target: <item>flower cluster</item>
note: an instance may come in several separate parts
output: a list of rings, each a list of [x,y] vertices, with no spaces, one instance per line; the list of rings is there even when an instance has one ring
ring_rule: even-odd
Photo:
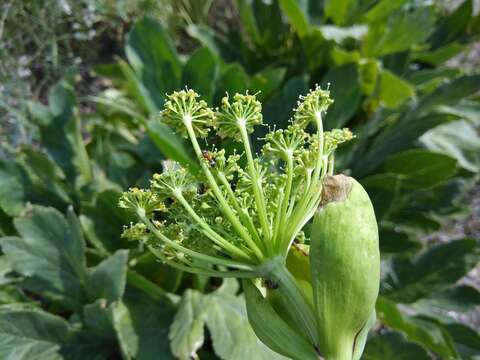
[[[304,239],[303,227],[312,217],[321,200],[323,180],[328,173],[332,173],[334,150],[339,144],[353,137],[348,129],[323,132],[322,116],[332,102],[328,91],[317,87],[301,98],[287,129],[272,130],[268,133],[260,155],[253,154],[250,137],[256,126],[262,124],[261,104],[253,94],[224,96],[219,109],[211,109],[193,90],[183,90],[169,95],[160,119],[190,141],[202,170],[200,175],[192,174],[178,163],[166,162],[163,173],[152,176],[150,189],[142,190],[134,188],[124,193],[118,205],[137,213],[139,222],[124,229],[124,238],[141,240],[160,259],[177,268],[195,273],[216,276],[255,277],[257,269],[268,259],[278,256],[286,257],[292,242]],[[222,139],[230,139],[243,144],[242,153],[229,152],[225,149],[207,149],[201,139],[207,137],[212,130]],[[309,131],[311,122],[316,129],[313,133]]]

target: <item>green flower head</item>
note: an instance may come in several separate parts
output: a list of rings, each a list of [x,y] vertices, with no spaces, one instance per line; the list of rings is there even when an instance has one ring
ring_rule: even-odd
[[[205,101],[198,99],[199,95],[191,89],[179,91],[167,96],[167,100],[164,109],[161,113],[161,118],[163,122],[173,128],[184,137],[188,137],[188,131],[189,125],[194,130],[196,135],[203,138],[207,136],[214,121],[214,111],[210,109]]]
[[[260,268],[271,258],[286,257],[293,242],[304,239],[302,228],[312,217],[320,203],[324,178],[333,172],[334,150],[339,144],[353,137],[347,129],[324,132],[320,116],[332,102],[327,91],[317,87],[301,98],[288,128],[268,131],[260,154],[253,153],[250,136],[256,125],[263,124],[262,105],[252,94],[236,94],[232,97],[225,96],[215,114],[193,90],[183,90],[169,95],[161,119],[190,140],[202,171],[194,174],[172,161],[166,162],[162,173],[154,175],[149,190],[131,189],[122,196],[120,206],[133,209],[139,214],[140,224],[125,230],[124,236],[129,239],[137,237],[144,239],[148,233],[147,247],[163,261],[179,269],[199,274],[215,276],[256,277]],[[218,137],[232,139],[244,146],[241,153],[230,153],[225,149],[207,149],[203,140],[213,127]],[[316,124],[316,131],[312,133],[307,128],[309,121]],[[154,215],[162,209],[161,217]]]
[[[235,94],[232,103],[228,95],[223,97],[220,109],[215,120],[215,127],[219,136],[223,138],[232,138],[238,141],[242,141],[242,136],[241,132],[244,128],[248,134],[252,133],[256,125],[262,124],[263,119],[261,111],[262,109],[261,103],[257,100],[255,95],[251,95],[247,93],[246,95]]]

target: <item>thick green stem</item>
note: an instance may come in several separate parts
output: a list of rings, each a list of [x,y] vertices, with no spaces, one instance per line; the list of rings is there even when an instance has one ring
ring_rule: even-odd
[[[302,292],[297,285],[295,279],[286,267],[285,261],[284,257],[279,256],[269,260],[268,262],[263,265],[259,272],[263,277],[274,281],[278,284],[278,288],[286,304],[286,308],[290,313],[291,318],[295,319],[299,328],[304,329],[311,343],[318,346],[318,337],[315,313],[312,308],[302,294]]]

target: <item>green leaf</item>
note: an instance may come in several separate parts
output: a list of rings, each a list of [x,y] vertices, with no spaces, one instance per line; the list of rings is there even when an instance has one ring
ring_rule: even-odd
[[[80,217],[80,221],[84,232],[87,239],[94,247],[105,255],[113,252],[118,249],[127,247],[127,242],[120,237],[122,232],[123,226],[133,220],[127,214],[124,210],[118,207],[118,202],[121,192],[116,190],[106,190],[97,194],[93,204],[84,205],[83,213]]]
[[[428,295],[446,288],[467,274],[478,262],[480,258],[477,241],[469,239],[454,240],[447,243],[439,244],[424,252],[414,259],[410,259],[406,257],[400,257],[392,260],[390,271],[386,275],[383,280],[381,286],[381,293],[387,297],[398,302],[410,303]]]
[[[461,167],[473,173],[480,171],[480,136],[476,127],[471,122],[463,120],[441,125],[429,131],[422,136],[420,140],[426,147],[434,151],[446,154],[456,159]]]
[[[364,16],[367,23],[372,23],[383,20],[401,8],[408,0],[383,0],[374,5]]]
[[[179,87],[181,75],[181,65],[175,50],[169,38],[158,22],[148,18],[144,18],[136,23],[128,36],[125,51],[129,62],[138,77],[144,86],[155,105],[158,110],[162,109],[166,93],[169,93]]]
[[[233,42],[228,41],[228,39],[223,37],[219,32],[215,32],[212,28],[202,24],[191,24],[186,27],[186,31],[188,35],[195,39],[203,46],[207,47],[215,54],[220,58],[227,62],[232,61],[238,60],[241,56],[239,47]]]
[[[219,104],[220,100],[225,94],[227,92],[234,94],[235,93],[245,93],[248,89],[250,80],[244,69],[241,65],[237,63],[233,63],[225,66],[221,73],[217,86],[215,98],[215,104]]]
[[[427,150],[419,149],[412,149],[393,155],[387,159],[379,171],[390,174],[398,174],[401,181],[401,186],[411,190],[426,189],[430,188],[445,182],[455,174],[456,170],[456,163],[455,159],[443,154],[431,152]],[[368,185],[368,177],[363,181]]]
[[[472,0],[465,0],[457,9],[447,16],[442,17],[440,22],[435,32],[434,32],[429,40],[433,48],[437,48],[454,40],[466,29],[472,16],[473,8],[473,4]]]
[[[187,359],[194,358],[196,353],[201,347],[204,341],[204,318],[200,316],[208,302],[206,298],[201,293],[191,290],[187,290],[182,297],[178,310],[169,331],[169,336],[171,343],[171,348],[174,355],[180,359]]]
[[[150,121],[147,126],[147,134],[160,150],[165,157],[178,162],[185,167],[189,168],[196,173],[200,168],[198,163],[187,151],[182,139],[177,135],[167,126],[157,121]]]
[[[363,44],[363,51],[366,57],[373,57],[396,53],[410,49],[414,45],[419,44],[425,41],[434,29],[435,16],[432,7],[427,7],[423,6],[409,12],[405,11],[400,11],[389,17],[387,22],[382,22],[371,24],[367,35]]]
[[[72,211],[69,212],[67,220],[56,209],[34,206],[24,217],[15,219],[15,228],[22,238],[4,238],[1,243],[4,252],[13,269],[27,278],[26,286],[34,292],[63,301],[63,305],[70,309],[78,309],[84,301],[86,296],[83,286],[87,275],[85,260],[85,244],[76,218]]]
[[[258,99],[263,102],[266,99],[280,86],[284,79],[286,73],[286,69],[284,68],[269,67],[255,74],[251,79],[249,90],[253,93],[260,92]]]
[[[78,360],[86,359],[101,360],[113,357],[112,343],[104,343],[104,340],[85,332],[80,331],[61,318],[39,310],[25,309],[16,310],[5,308],[0,311],[0,358],[15,360],[42,360],[47,359],[55,360],[59,359]]]
[[[459,352],[462,356],[462,359],[474,360],[478,360],[478,356],[480,353],[480,337],[479,332],[463,324],[454,322],[455,323],[451,323],[445,324],[445,326],[452,338]]]
[[[31,147],[23,147],[17,156],[17,161],[26,175],[24,189],[27,200],[37,204],[53,206],[57,208],[64,209],[72,202],[67,191],[67,187],[65,184],[65,175],[61,168],[51,160],[49,156]]]
[[[437,66],[444,63],[453,57],[457,55],[466,49],[466,46],[463,45],[456,42],[454,42],[440,48],[430,51],[425,51],[412,54],[412,59]]]
[[[279,5],[283,12],[288,18],[293,27],[296,31],[299,36],[302,37],[308,32],[309,26],[308,20],[302,10],[298,3],[294,0],[280,0]]]
[[[71,79],[63,79],[52,88],[49,94],[49,105],[51,116],[38,124],[39,128],[40,138],[43,146],[54,160],[62,169],[70,183],[79,185],[80,186],[87,183],[91,180],[91,172],[88,158],[82,136],[80,126],[80,120],[75,115],[74,109],[75,105],[75,96]]]
[[[156,301],[132,289],[128,288],[122,301],[115,306],[113,314],[113,322],[123,353],[132,358],[139,360],[154,360],[175,359],[169,350],[168,331],[168,327],[172,320],[173,309],[169,304],[163,301]]]
[[[448,332],[442,325],[423,317],[409,316],[402,313],[396,305],[383,297],[379,297],[376,307],[378,317],[384,324],[402,333],[411,341],[420,344],[439,355],[441,358],[458,359],[458,354],[452,339]]]
[[[383,104],[387,107],[391,108],[395,108],[401,105],[415,95],[415,89],[407,82],[393,73],[385,69],[381,71],[380,78],[380,86],[378,95]]]
[[[25,204],[25,193],[22,181],[22,176],[19,168],[13,161],[1,160],[0,158],[0,207],[8,216],[17,216],[23,211]]]
[[[400,333],[389,331],[389,332],[373,337],[368,341],[362,359],[367,360],[383,360],[387,359],[392,360],[409,360],[413,359],[418,360],[431,360],[431,358],[425,350],[420,346],[412,342],[407,341],[405,337]]]
[[[480,305],[480,291],[468,285],[459,285],[436,293],[434,293],[428,297],[421,299],[414,304],[416,309],[421,309],[424,314],[425,310],[430,314],[446,313],[450,311],[463,312],[467,312]]]
[[[60,355],[61,344],[65,342],[68,330],[68,325],[66,321],[61,318],[36,310],[26,310],[16,311],[0,310],[0,358],[4,359],[21,360],[31,360],[60,359],[64,358]]]
[[[103,298],[110,302],[116,301],[120,300],[123,295],[125,287],[128,255],[128,250],[119,250],[111,256],[103,261],[94,268],[91,271],[88,282],[88,288],[94,298]]]
[[[415,141],[427,131],[441,124],[458,119],[456,115],[442,114],[429,114],[422,117],[417,117],[418,113],[412,112],[404,114],[395,114],[390,118],[383,118],[383,121],[387,121],[391,124],[377,135],[373,141],[368,142],[369,148],[367,152],[363,154],[358,154],[352,163],[353,172],[356,177],[362,177],[377,169],[385,160],[389,155],[411,147]]]
[[[323,88],[330,86],[331,96],[334,101],[333,105],[330,106],[324,120],[324,125],[326,129],[339,128],[345,125],[354,115],[360,106],[361,100],[361,91],[359,81],[358,69],[355,64],[350,64],[337,68],[331,69],[324,77],[321,83]]]
[[[414,110],[417,114],[417,117],[422,115],[441,105],[442,106],[451,105],[474,94],[480,90],[480,74],[475,75],[469,75],[460,77],[437,88],[435,91],[421,99],[421,100]]]
[[[324,0],[324,9],[325,17],[333,20],[336,25],[346,25],[358,5],[358,0]]]
[[[398,231],[395,229],[381,229],[379,239],[380,237],[380,251],[382,255],[390,254],[407,253],[411,253],[419,250],[423,246],[420,242],[413,239],[407,234],[403,232]]]
[[[293,114],[293,108],[295,108],[299,94],[305,94],[308,90],[308,80],[306,76],[296,76],[289,79],[267,102],[264,106],[264,111],[263,109],[265,123],[273,126],[275,123],[278,128],[286,127],[288,121]]]
[[[175,355],[181,359],[188,359],[195,356],[195,352],[203,343],[203,327],[207,326],[211,334],[215,354],[221,358],[230,360],[251,359],[268,360],[285,358],[269,350],[256,336],[248,322],[243,298],[234,295],[238,288],[236,280],[225,280],[219,289],[212,293],[204,295],[192,290],[187,290],[178,312],[170,329],[170,335],[172,350]]]
[[[218,71],[218,64],[215,56],[208,48],[204,47],[198,49],[191,55],[184,68],[182,78],[183,86],[186,86],[198,92],[206,102],[210,104],[212,103]]]
[[[271,305],[262,295],[256,287],[249,280],[243,281],[248,317],[251,325],[257,335],[264,343],[277,352],[291,358],[314,359],[318,357],[312,345],[288,325],[275,311]]]

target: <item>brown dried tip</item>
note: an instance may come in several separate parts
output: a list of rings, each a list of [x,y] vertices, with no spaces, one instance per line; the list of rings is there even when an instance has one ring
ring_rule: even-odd
[[[341,174],[332,176],[329,175],[325,177],[324,183],[324,187],[321,200],[320,207],[323,207],[329,203],[334,202],[338,202],[345,201],[347,197],[351,190],[353,183],[351,178]]]

